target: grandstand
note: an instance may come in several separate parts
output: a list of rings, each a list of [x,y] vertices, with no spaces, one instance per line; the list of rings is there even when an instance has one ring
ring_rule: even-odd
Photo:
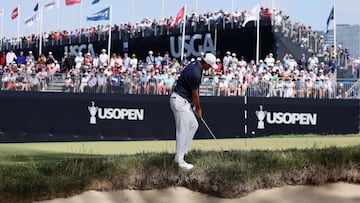
[[[261,41],[260,60],[255,62],[255,22],[248,22],[245,26],[246,12],[232,14],[222,10],[216,15],[210,13],[188,15],[185,24],[188,38],[186,58],[181,59],[176,44],[182,34],[181,22],[173,29],[169,29],[171,18],[161,21],[146,19],[134,25],[127,23],[111,26],[103,25],[79,30],[48,33],[43,39],[44,56],[39,57],[39,36],[33,35],[18,39],[14,38],[2,40],[2,81],[1,90],[14,91],[55,91],[77,93],[157,94],[170,94],[174,82],[184,66],[190,61],[198,59],[204,51],[215,52],[219,60],[219,69],[212,72],[204,73],[201,95],[275,97],[332,98],[358,98],[359,86],[358,77],[360,60],[350,58],[346,49],[335,47],[325,41],[324,36],[299,22],[291,22],[288,16],[279,11],[268,13],[269,9],[263,8],[260,14]],[[27,56],[30,50],[38,60],[28,60],[23,63],[17,58],[15,63],[6,63],[6,57],[12,48],[18,57],[22,50]],[[107,44],[109,28],[112,32],[112,53],[105,62],[101,62],[101,51]],[[149,80],[152,76],[156,79],[154,84]],[[229,51],[231,58],[226,58]],[[73,56],[64,55],[64,52]]]

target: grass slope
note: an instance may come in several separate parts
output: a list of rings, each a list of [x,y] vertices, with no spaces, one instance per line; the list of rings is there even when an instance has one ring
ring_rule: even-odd
[[[101,190],[134,189],[142,190],[175,186],[183,186],[193,190],[221,197],[239,197],[260,188],[270,188],[285,185],[309,184],[314,185],[341,181],[355,183],[360,183],[360,152],[359,137],[354,136],[338,138],[333,136],[326,139],[322,137],[299,137],[295,136],[290,138],[272,138],[240,140],[243,150],[235,149],[231,146],[235,145],[235,140],[230,141],[226,148],[231,150],[227,154],[219,151],[206,150],[206,145],[216,147],[211,139],[207,143],[203,140],[193,146],[194,150],[189,153],[186,158],[189,162],[195,164],[195,168],[190,171],[181,170],[173,163],[173,152],[147,152],[145,147],[134,150],[143,152],[132,154],[121,154],[120,150],[105,156],[99,153],[109,154],[108,150],[103,151],[87,148],[86,143],[80,143],[81,148],[74,148],[73,152],[67,149],[61,152],[51,143],[35,147],[39,144],[9,144],[0,146],[0,202],[30,202],[34,200],[40,200],[73,195],[90,189]],[[316,139],[316,145],[312,142],[304,147],[299,147],[299,139],[306,143]],[[218,140],[223,147],[228,140]],[[205,150],[199,150],[197,145],[204,146]],[[328,139],[334,139],[335,143],[328,143]],[[106,147],[106,143],[98,143],[101,147]],[[53,145],[48,149],[41,148],[47,145]],[[352,140],[344,144],[340,140]],[[121,148],[117,142],[116,149]],[[298,147],[293,147],[290,143],[294,144]],[[74,144],[72,143],[59,143],[63,144]],[[133,145],[131,141],[128,145]]]

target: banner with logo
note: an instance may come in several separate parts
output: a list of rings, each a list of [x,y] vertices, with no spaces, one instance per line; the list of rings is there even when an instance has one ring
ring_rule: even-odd
[[[256,136],[282,134],[284,135],[291,134],[308,134],[312,133],[317,134],[349,134],[358,132],[359,120],[359,112],[358,101],[354,100],[337,100],[333,99],[329,100],[297,98],[296,99],[274,98],[260,98],[248,97],[246,107],[248,115],[246,121],[247,129],[247,134],[250,136]]]
[[[0,143],[13,142],[89,141],[162,140],[175,140],[175,128],[174,119],[169,104],[169,96],[98,94],[79,93],[75,94],[24,92],[0,92],[0,118]],[[358,133],[359,121],[359,102],[355,100],[329,100],[299,99],[239,97],[201,97],[204,119],[217,138],[240,138],[272,135],[305,134],[345,134]],[[213,139],[200,120],[199,127],[194,139]]]

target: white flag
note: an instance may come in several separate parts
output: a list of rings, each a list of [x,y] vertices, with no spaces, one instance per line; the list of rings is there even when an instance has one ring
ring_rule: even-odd
[[[53,0],[48,3],[44,5],[44,7],[45,11],[49,11],[55,9],[53,8],[58,7],[59,3],[58,4],[58,0]]]
[[[244,22],[242,26],[244,27],[246,24],[247,23],[250,21],[256,21],[258,19],[259,15],[259,7],[257,4],[246,17]]]
[[[34,25],[35,20],[39,20],[39,16],[38,13],[35,13],[33,14],[24,20],[25,25],[28,27],[32,26],[33,25]]]

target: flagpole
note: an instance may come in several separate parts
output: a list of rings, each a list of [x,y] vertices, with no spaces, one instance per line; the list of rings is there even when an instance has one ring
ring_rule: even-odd
[[[131,22],[134,26],[135,25],[134,18],[134,0],[132,0],[131,3]]]
[[[110,55],[111,53],[111,37],[112,31],[111,33],[112,28],[111,30],[112,20],[112,6],[110,6],[110,10],[109,13],[110,17],[109,24],[109,32],[108,36],[109,34],[108,41],[108,57],[112,56]],[[106,62],[108,63],[111,61]]]
[[[259,35],[260,31],[259,33],[260,24],[259,13],[259,9],[260,7],[258,3],[257,7],[255,15],[256,15],[257,21],[256,26],[257,32],[256,37],[257,35],[256,42],[256,64],[258,64],[259,60],[259,41],[260,41],[259,37],[260,39]]]
[[[234,12],[234,0],[231,1],[232,13]]]
[[[333,8],[334,8],[334,17],[333,21],[334,25],[334,47],[335,49],[334,50],[335,58],[337,53],[337,49],[336,34],[336,15],[335,4]]]
[[[59,20],[59,7],[60,5],[59,0],[55,0],[56,5],[55,5],[57,8],[57,30],[60,31]]]
[[[40,15],[39,13],[40,17],[40,30],[39,37],[40,35],[39,44],[39,52],[38,57],[40,57],[42,53],[42,42],[43,38],[42,31],[43,21],[42,17],[43,19],[43,14],[42,12],[43,10],[41,6],[40,7],[40,12],[39,10]]]
[[[165,8],[164,4],[165,4],[164,0],[162,0],[162,18],[161,18],[163,21],[164,17],[164,8]]]
[[[19,40],[20,34],[20,5],[18,5],[18,14],[17,19],[18,17],[17,26],[17,40]]]
[[[80,1],[80,8],[81,6],[80,11],[80,23],[79,38],[79,44],[81,42],[82,32],[82,23],[83,9],[83,1]]]
[[[195,12],[197,16],[198,14],[198,0],[195,0]]]
[[[1,27],[1,40],[0,38],[1,45],[2,47],[3,33],[3,28],[4,20],[3,22],[4,16],[4,9],[2,9],[2,14]]]
[[[184,7],[184,11],[183,24],[182,39],[181,55],[180,61],[181,60],[182,60],[184,55],[184,51],[185,35],[185,30],[186,24],[185,26],[186,22],[185,24],[186,20],[185,22],[186,18],[186,4]]]

